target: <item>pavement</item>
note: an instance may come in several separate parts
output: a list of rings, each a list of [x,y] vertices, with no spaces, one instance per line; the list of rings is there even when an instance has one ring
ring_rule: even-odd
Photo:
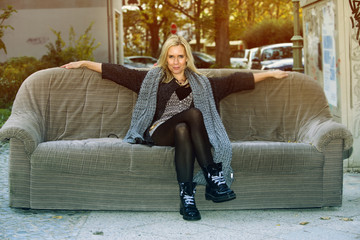
[[[118,211],[96,211],[32,210],[17,209],[8,207],[9,202],[8,167],[9,145],[0,142],[0,240],[12,239],[21,240],[66,239],[83,240],[98,239],[102,240],[131,239],[242,239],[250,240],[257,239],[282,240],[317,240],[328,239],[335,240],[360,239],[360,173],[344,173],[343,200],[342,207],[303,209],[280,209],[225,211],[201,211],[202,219],[199,221],[191,222],[183,220],[178,212],[140,212]]]

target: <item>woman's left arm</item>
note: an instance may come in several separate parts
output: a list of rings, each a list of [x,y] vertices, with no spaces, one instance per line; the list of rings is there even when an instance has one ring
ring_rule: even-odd
[[[254,73],[254,82],[256,83],[264,80],[271,77],[273,78],[280,79],[288,76],[288,73],[284,71],[278,70],[274,70],[276,71],[269,71],[258,73]]]
[[[250,90],[255,88],[255,83],[259,82],[271,77],[279,79],[288,76],[287,72],[277,70],[275,71],[269,71],[256,73],[246,72],[237,72],[227,76],[221,77],[209,78],[212,88],[215,100],[218,102],[230,94],[236,92],[246,90]]]

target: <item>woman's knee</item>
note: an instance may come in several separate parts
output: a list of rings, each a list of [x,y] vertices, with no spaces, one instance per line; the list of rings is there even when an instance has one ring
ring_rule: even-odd
[[[188,111],[188,112],[190,119],[196,122],[201,121],[203,121],[203,117],[202,113],[199,109],[195,108],[190,108]]]
[[[189,134],[189,128],[187,124],[183,122],[181,123],[176,124],[175,129],[175,134],[177,137],[181,136],[185,137],[183,136],[188,136]]]

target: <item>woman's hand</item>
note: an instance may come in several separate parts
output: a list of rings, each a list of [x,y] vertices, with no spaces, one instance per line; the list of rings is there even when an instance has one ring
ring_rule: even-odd
[[[79,61],[75,62],[71,62],[67,64],[61,66],[61,68],[72,69],[80,68],[85,67],[91,70],[101,73],[102,71],[102,64],[100,63],[89,61]]]
[[[85,66],[85,61],[78,61],[76,62],[71,62],[67,64],[60,66],[61,68],[72,69],[80,68]]]
[[[271,77],[278,79],[280,79],[284,78],[288,76],[288,73],[284,71],[278,70],[274,70],[276,71],[269,71],[257,73],[254,73],[254,79],[255,83],[259,82]]]
[[[280,79],[281,79],[288,76],[288,73],[284,71],[278,70],[274,70],[276,71],[272,71],[268,72],[271,73],[273,78]]]

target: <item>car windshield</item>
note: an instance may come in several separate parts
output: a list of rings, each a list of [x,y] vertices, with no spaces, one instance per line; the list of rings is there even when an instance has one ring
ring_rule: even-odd
[[[134,62],[129,59],[125,57],[124,59],[124,63],[126,64],[130,64]]]
[[[215,61],[215,60],[212,56],[199,52],[197,52],[198,57],[204,60],[205,61],[211,62],[209,61]]]
[[[288,58],[292,58],[292,47],[275,47],[277,48],[272,48],[264,49],[262,53],[262,59],[265,60],[270,60]]]
[[[236,58],[244,58],[245,56],[245,51],[243,50],[239,50],[241,51],[235,51],[231,53],[231,57]]]
[[[151,58],[145,57],[133,57],[132,56],[131,61],[136,62],[142,63],[146,64],[149,63],[151,64],[156,62],[156,60]]]

